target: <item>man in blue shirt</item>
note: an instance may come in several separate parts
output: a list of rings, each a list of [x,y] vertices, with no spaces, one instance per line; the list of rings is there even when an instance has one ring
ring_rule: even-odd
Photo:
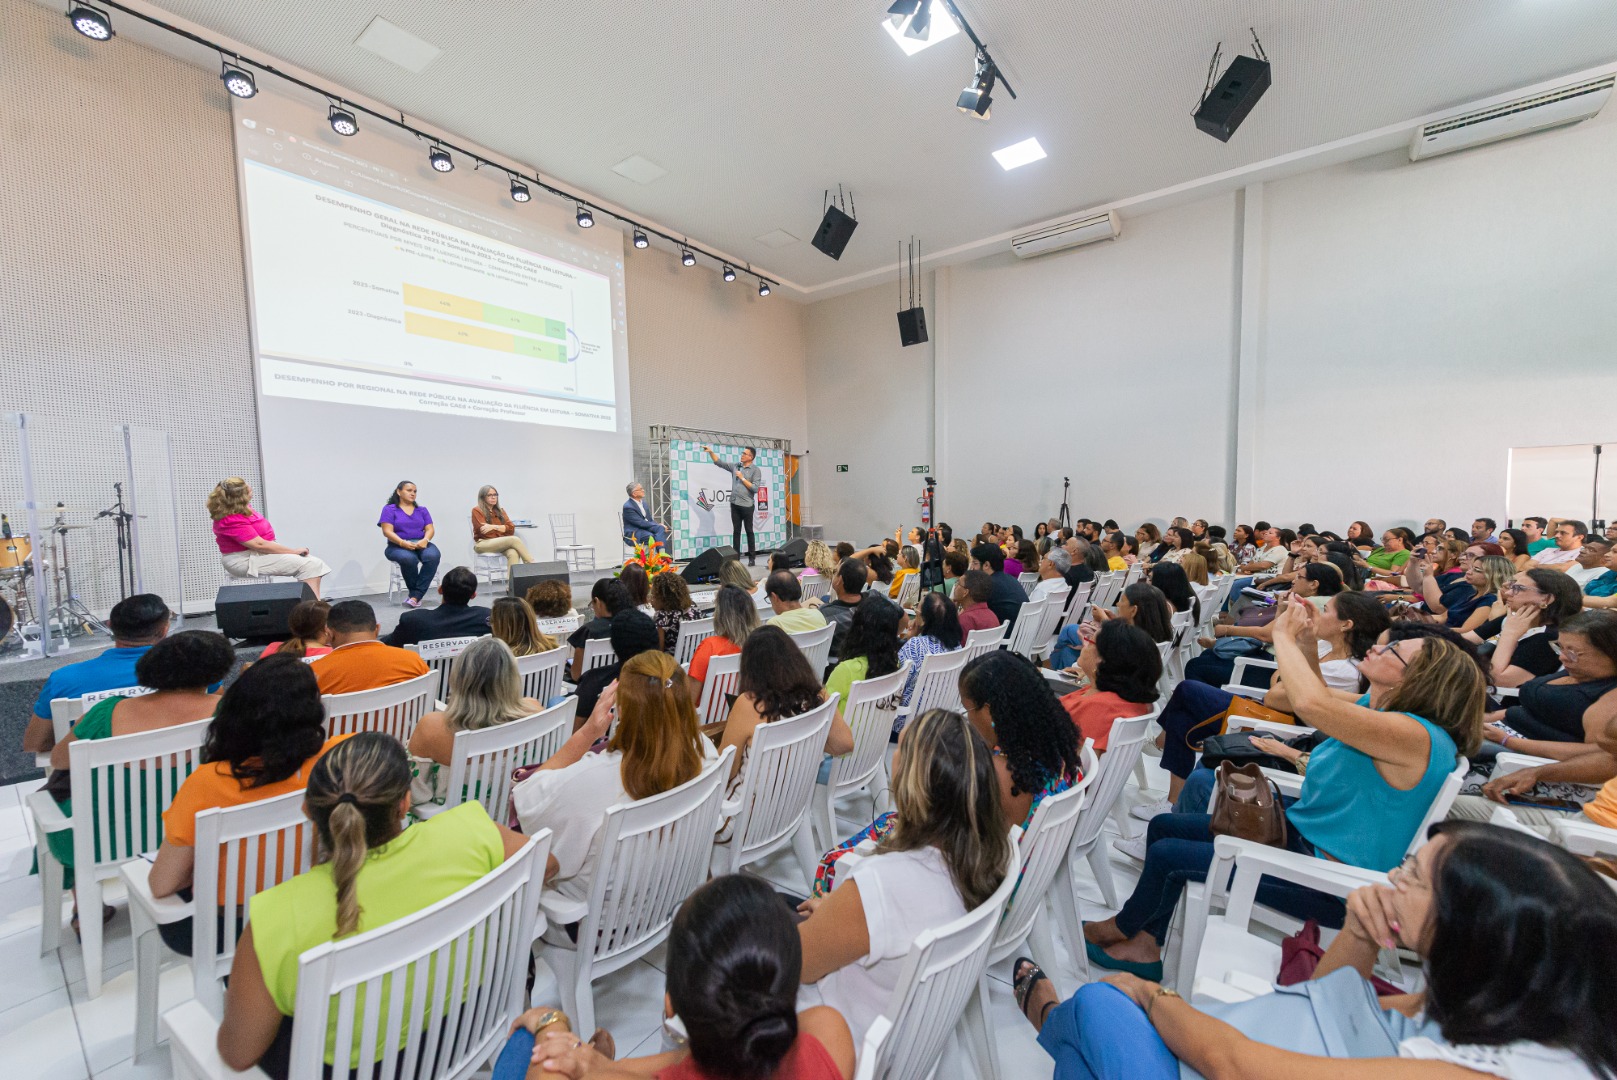
[[[78,698],[84,694],[139,685],[135,672],[136,663],[153,645],[168,633],[171,613],[162,598],[154,594],[137,594],[123,600],[112,609],[107,622],[114,636],[113,646],[90,659],[58,668],[49,675],[34,707],[34,715],[24,736],[23,749],[30,753],[48,752],[54,744],[50,702],[56,698]]]

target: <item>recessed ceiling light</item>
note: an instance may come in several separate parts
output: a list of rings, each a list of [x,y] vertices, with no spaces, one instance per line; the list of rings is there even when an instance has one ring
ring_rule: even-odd
[[[958,34],[960,29],[944,4],[939,0],[931,0],[928,9],[930,24],[925,38],[908,37],[905,32],[914,16],[905,17],[896,24],[889,16],[882,19],[883,28],[905,53],[912,56],[928,47]]]
[[[993,152],[994,157],[1004,170],[1008,171],[1044,158],[1048,156],[1036,138],[1030,138]]]

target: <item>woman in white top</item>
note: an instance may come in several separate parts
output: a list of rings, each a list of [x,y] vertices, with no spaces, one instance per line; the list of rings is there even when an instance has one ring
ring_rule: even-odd
[[[809,916],[799,927],[803,950],[802,983],[816,985],[819,1000],[844,1016],[859,1046],[869,1026],[890,1002],[912,942],[921,931],[943,926],[984,902],[1001,883],[1011,855],[990,748],[960,713],[931,709],[903,728],[893,771],[892,791],[899,823],[882,844],[853,849],[840,862],[835,889],[823,898],[806,900],[799,910]]]
[[[450,700],[446,709],[425,714],[417,724],[407,746],[413,763],[412,806],[418,817],[429,803],[441,809],[447,794],[446,786],[452,761],[455,737],[458,732],[481,730],[535,714],[543,709],[543,703],[521,695],[521,679],[512,650],[503,640],[489,636],[477,639],[453,659],[450,677]]]
[[[599,853],[599,839],[606,812],[614,806],[661,794],[697,777],[706,762],[716,759],[715,747],[701,734],[685,674],[669,654],[651,649],[624,662],[617,680],[603,691],[590,717],[550,759],[512,789],[512,804],[524,833],[531,835],[546,827],[553,831],[545,884],[567,900],[586,901]],[[614,704],[618,714],[618,725],[604,752],[588,752],[610,727]]]

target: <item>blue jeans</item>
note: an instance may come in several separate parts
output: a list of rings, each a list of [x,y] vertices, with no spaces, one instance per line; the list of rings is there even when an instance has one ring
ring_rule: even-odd
[[[1203,766],[1192,770],[1186,779],[1179,796],[1173,807],[1173,812],[1180,814],[1207,814],[1217,774],[1213,769]]]
[[[1051,654],[1050,665],[1053,670],[1063,670],[1075,663],[1082,648],[1078,624],[1073,624],[1063,629],[1060,633]]]
[[[1159,721],[1165,735],[1161,761],[1163,768],[1181,779],[1190,775],[1195,766],[1202,738],[1217,733],[1217,724],[1208,724],[1212,718],[1221,715],[1230,705],[1233,695],[1207,683],[1188,679],[1178,684],[1163,709]],[[1196,664],[1200,656],[1190,662]]]
[[[1241,598],[1241,593],[1244,588],[1251,587],[1255,579],[1251,576],[1244,576],[1234,579],[1224,605],[1224,611],[1230,611],[1235,602]]]
[[[1121,991],[1109,985],[1097,982],[1084,985],[1072,997],[1049,1010],[1038,1036],[1039,1045],[1054,1059],[1054,1080],[1179,1080],[1179,1063],[1158,1034],[1143,1010]],[[506,1080],[496,1068],[495,1080]]]
[[[1130,938],[1144,929],[1160,944],[1164,942],[1181,892],[1187,882],[1204,882],[1214,854],[1213,835],[1210,830],[1211,816],[1204,813],[1172,813],[1155,816],[1148,827],[1146,860],[1135,890],[1115,917],[1118,929]],[[1256,901],[1300,919],[1315,918],[1323,927],[1340,928],[1346,909],[1339,899],[1301,886],[1266,880],[1257,888]],[[1288,828],[1286,849],[1312,857],[1316,849],[1294,827]]]
[[[385,550],[385,557],[398,565],[408,593],[412,598],[419,600],[425,595],[436,575],[441,556],[435,544],[429,543],[423,550],[406,549],[390,543]]]
[[[535,1041],[534,1035],[522,1027],[511,1034],[495,1063],[491,1080],[523,1080],[527,1073]]]
[[[665,527],[659,524],[649,530],[641,529],[628,529],[626,535],[637,543],[646,543],[653,540],[666,546],[667,542],[667,531]]]

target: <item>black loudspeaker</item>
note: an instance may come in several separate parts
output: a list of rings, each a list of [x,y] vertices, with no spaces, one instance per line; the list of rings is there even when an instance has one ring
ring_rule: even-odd
[[[231,585],[221,587],[216,594],[216,616],[219,632],[232,639],[263,639],[284,638],[290,635],[289,620],[292,609],[302,601],[316,599],[312,588],[304,582],[278,582],[270,583]]]
[[[517,598],[525,597],[528,590],[541,581],[550,580],[558,580],[571,587],[570,576],[567,563],[562,561],[520,564],[511,567],[508,582],[508,595]]]
[[[806,539],[799,538],[790,541],[778,549],[773,560],[779,568],[794,569],[806,567],[805,559],[808,543]]]
[[[811,242],[813,246],[835,260],[839,260],[858,225],[858,221],[835,206],[828,206],[820,224]]]
[[[726,546],[707,549],[694,559],[681,571],[681,575],[688,584],[698,584],[711,582],[717,579],[719,567],[724,559],[738,557],[738,553],[734,548]]]
[[[902,346],[907,347],[918,344],[925,343],[929,340],[923,306],[918,306],[897,313]]]
[[[1196,127],[1222,141],[1227,142],[1271,84],[1271,65],[1267,62],[1239,54],[1215,84],[1194,115]]]

